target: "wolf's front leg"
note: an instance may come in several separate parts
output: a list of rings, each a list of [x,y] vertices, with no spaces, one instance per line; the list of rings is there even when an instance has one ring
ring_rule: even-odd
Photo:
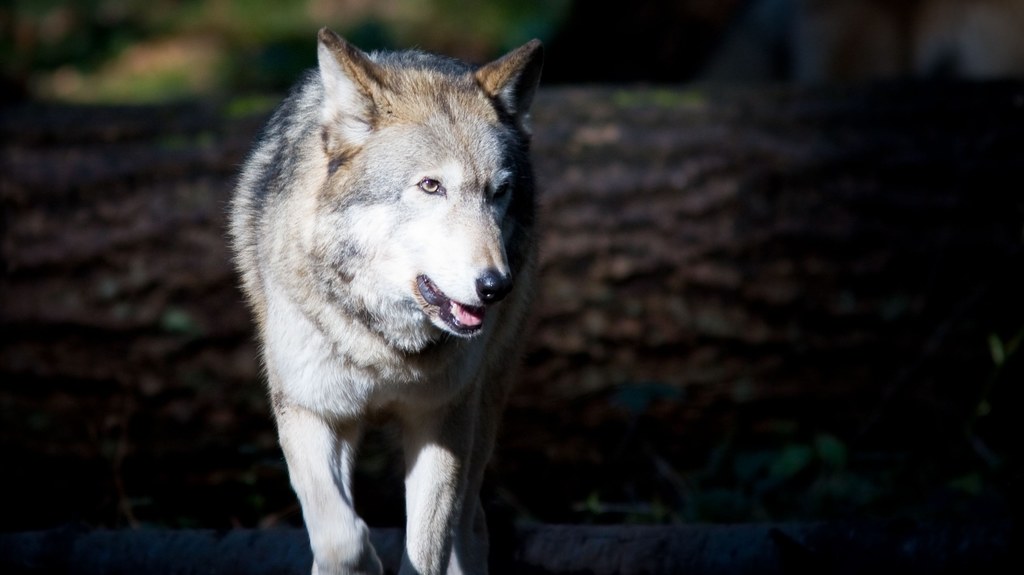
[[[301,407],[286,404],[275,408],[281,445],[287,461],[291,483],[300,501],[314,556],[313,575],[378,575],[382,573],[381,563],[370,544],[368,527],[354,512],[350,487],[350,478],[356,444],[359,438],[359,427],[355,425],[331,425],[319,416]]]
[[[466,405],[437,413],[420,414],[405,421],[404,444],[406,459],[406,508],[407,514],[406,551],[399,575],[441,575],[447,572],[455,534],[466,492],[466,464],[472,444],[472,412]]]
[[[486,519],[481,501],[480,494],[483,478],[492,450],[496,433],[496,417],[490,417],[494,414],[483,411],[477,413],[478,420],[472,438],[471,454],[467,466],[466,490],[463,499],[453,545],[453,553],[447,573],[451,575],[461,575],[465,574],[480,575],[487,573],[489,545]]]

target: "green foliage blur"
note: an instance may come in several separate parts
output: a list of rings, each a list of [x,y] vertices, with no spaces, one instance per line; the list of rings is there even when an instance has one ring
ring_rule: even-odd
[[[365,50],[414,46],[474,61],[484,61],[534,37],[547,39],[568,11],[568,0],[229,0],[15,0],[0,7],[0,86],[33,99],[88,103],[157,102],[230,93],[279,92],[287,88],[302,70],[315,64],[315,31],[328,25]]]

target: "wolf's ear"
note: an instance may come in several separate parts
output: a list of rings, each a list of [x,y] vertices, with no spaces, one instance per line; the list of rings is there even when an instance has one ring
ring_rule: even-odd
[[[543,62],[543,44],[538,40],[534,39],[496,60],[477,69],[474,75],[477,82],[488,95],[497,100],[504,109],[514,118],[526,133],[530,133],[529,112],[540,78]]]
[[[318,58],[319,70],[324,89],[324,98],[321,110],[322,133],[325,150],[329,155],[334,155],[346,146],[357,146],[363,143],[371,131],[373,123],[373,106],[371,87],[378,82],[379,74],[378,68],[368,55],[347,42],[330,29],[324,27],[318,33]]]

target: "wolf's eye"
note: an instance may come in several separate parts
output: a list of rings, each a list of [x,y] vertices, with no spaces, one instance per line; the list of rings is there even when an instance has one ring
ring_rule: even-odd
[[[425,178],[418,183],[418,187],[423,191],[429,194],[438,194],[442,195],[446,192],[438,180],[429,178]]]
[[[500,199],[504,197],[508,192],[511,186],[507,182],[501,184],[495,188],[493,195],[493,199]]]

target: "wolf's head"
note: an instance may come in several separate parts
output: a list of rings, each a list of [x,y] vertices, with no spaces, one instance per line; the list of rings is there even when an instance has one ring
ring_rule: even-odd
[[[410,324],[432,325],[454,335],[472,336],[482,329],[488,307],[501,301],[512,289],[516,274],[527,255],[526,246],[534,208],[532,172],[528,161],[529,111],[542,67],[542,46],[535,40],[479,68],[451,59],[415,51],[365,54],[326,28],[320,31],[318,53],[323,96],[320,106],[320,135],[329,175],[318,197],[317,250],[342,276],[381,330],[407,329]]]

